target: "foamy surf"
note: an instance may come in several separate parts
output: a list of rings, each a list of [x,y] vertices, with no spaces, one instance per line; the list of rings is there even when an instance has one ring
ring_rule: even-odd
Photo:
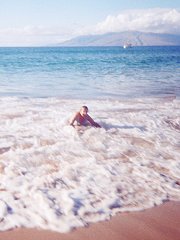
[[[179,133],[180,100],[174,99],[155,99],[115,100],[68,100],[55,98],[37,99],[0,98],[0,182],[0,231],[21,227],[34,227],[62,232],[66,232],[75,227],[84,226],[90,223],[108,219],[118,212],[137,211],[152,207],[169,200],[180,200],[180,172]],[[91,116],[104,127],[100,129],[92,128],[79,132],[67,124],[68,119],[84,104],[88,105]]]

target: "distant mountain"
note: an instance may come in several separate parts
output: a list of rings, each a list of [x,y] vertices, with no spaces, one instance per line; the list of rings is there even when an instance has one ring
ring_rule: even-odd
[[[110,33],[99,35],[90,35],[80,36],[64,42],[57,44],[59,46],[122,46],[125,44],[129,43],[133,45],[134,46],[172,46],[174,45],[179,46],[180,44],[180,35],[169,34],[149,33],[133,31],[127,31],[125,32]]]

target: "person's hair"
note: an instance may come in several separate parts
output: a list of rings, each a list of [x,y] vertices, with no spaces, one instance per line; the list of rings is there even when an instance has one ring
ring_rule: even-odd
[[[86,109],[88,112],[88,107],[86,106],[82,106],[82,108]]]

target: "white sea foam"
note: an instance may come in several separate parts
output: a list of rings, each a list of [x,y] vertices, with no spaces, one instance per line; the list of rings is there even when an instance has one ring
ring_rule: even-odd
[[[143,210],[170,200],[180,200],[180,141],[180,124],[180,101],[175,99],[139,99],[126,101],[114,100],[89,100],[87,104],[86,100],[66,100],[54,98],[39,99],[0,98],[0,207],[0,230],[5,230],[17,227],[34,227],[62,232],[68,232],[72,227],[84,226],[91,222],[107,219],[118,212]],[[88,105],[92,117],[103,126],[99,129],[89,128],[79,132],[67,124],[68,118],[84,104]]]

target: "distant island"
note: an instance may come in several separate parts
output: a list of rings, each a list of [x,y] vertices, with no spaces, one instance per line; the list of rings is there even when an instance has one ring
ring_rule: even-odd
[[[75,38],[56,44],[56,46],[123,46],[127,44],[131,44],[131,46],[179,46],[180,44],[180,35],[171,34],[149,33],[134,31],[127,31],[123,32],[115,32],[98,35],[89,35],[79,36]]]

